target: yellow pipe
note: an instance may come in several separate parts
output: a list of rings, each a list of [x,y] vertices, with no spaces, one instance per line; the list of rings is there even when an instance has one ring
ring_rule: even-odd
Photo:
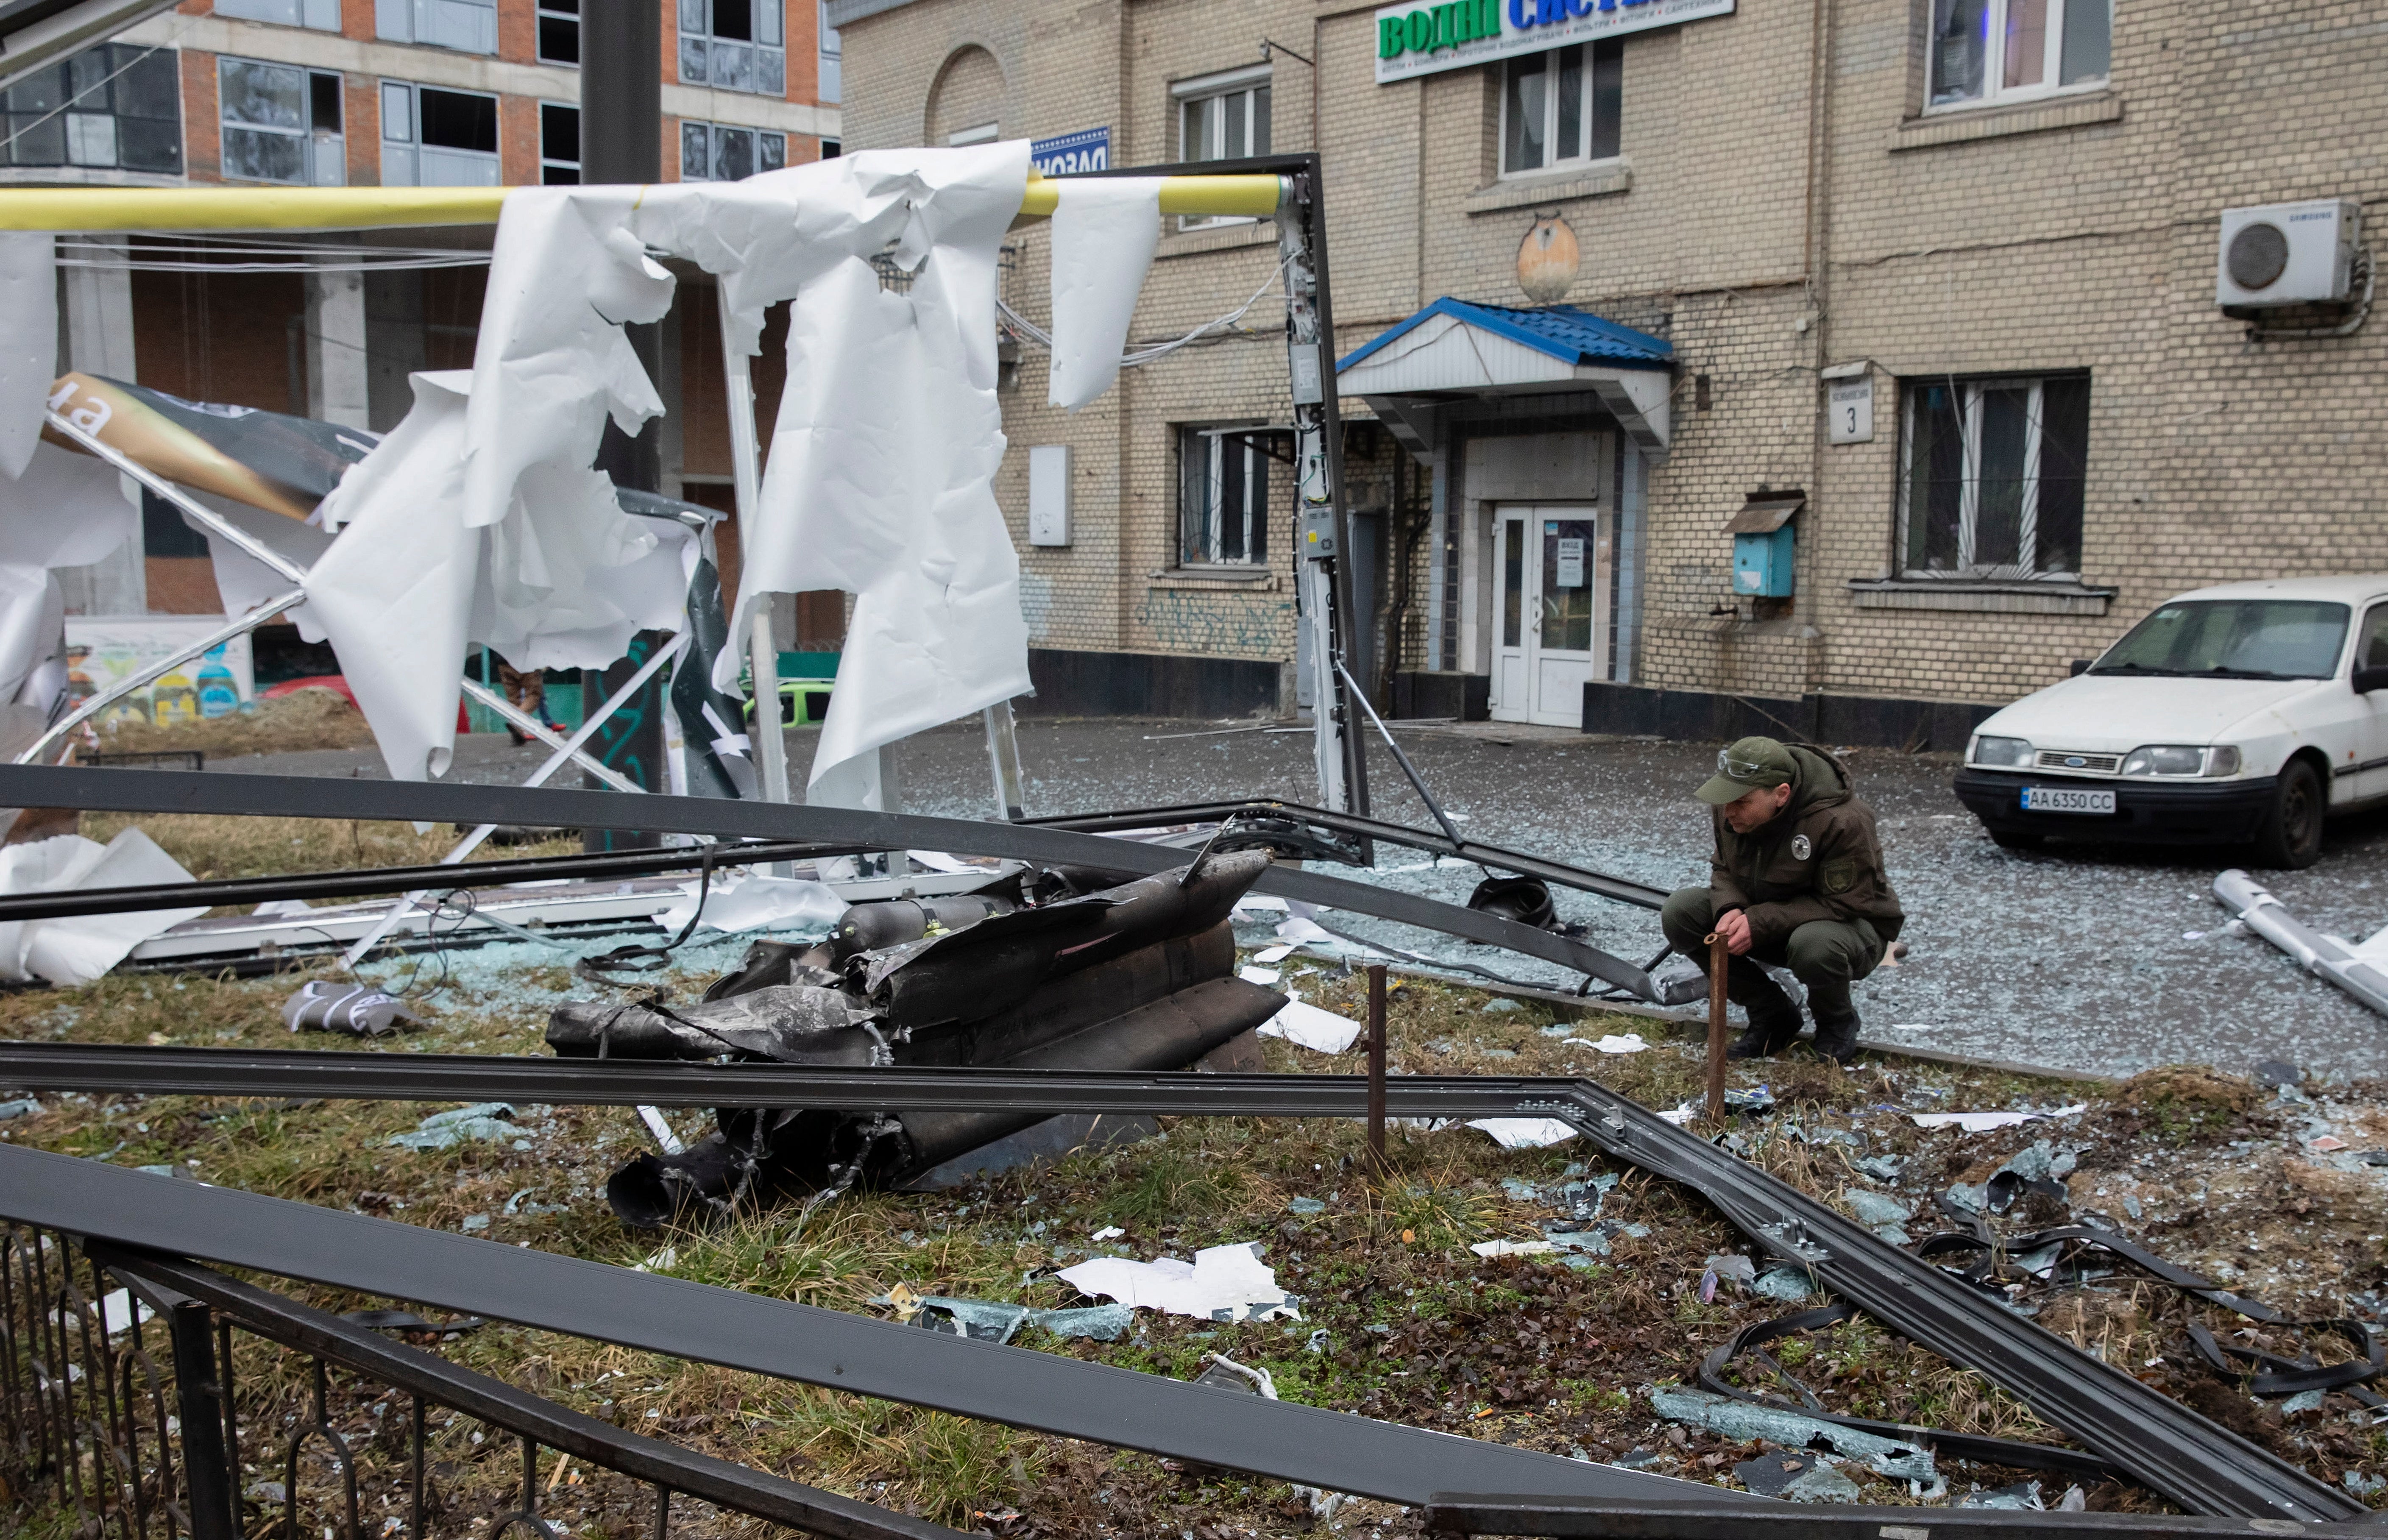
[[[220,187],[174,188],[0,188],[0,231],[298,231],[493,224],[509,188],[314,187]],[[1166,177],[1161,182],[1160,210],[1166,215],[1270,217],[1278,210],[1283,183],[1276,174]],[[1023,219],[1050,216],[1058,200],[1058,183],[1032,176],[1021,210]]]
[[[0,191],[0,229],[25,231],[208,231],[329,230],[494,223],[508,188],[324,187],[224,187],[172,188],[14,188]]]

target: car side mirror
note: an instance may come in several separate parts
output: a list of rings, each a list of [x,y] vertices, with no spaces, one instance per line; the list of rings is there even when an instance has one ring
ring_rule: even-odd
[[[2388,689],[2388,666],[2372,666],[2356,668],[2352,677],[2352,686],[2355,693],[2360,695]]]
[[[2077,658],[2070,661],[2068,677],[2077,677],[2087,672],[2092,665],[2093,659]]]

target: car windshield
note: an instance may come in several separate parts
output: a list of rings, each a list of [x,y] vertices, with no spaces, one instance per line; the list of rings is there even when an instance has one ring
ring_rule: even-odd
[[[2100,658],[2090,672],[2102,675],[2169,675],[2270,679],[2329,678],[2334,673],[2351,613],[2348,605],[2335,603],[2285,600],[2216,600],[2169,603],[2152,613]]]

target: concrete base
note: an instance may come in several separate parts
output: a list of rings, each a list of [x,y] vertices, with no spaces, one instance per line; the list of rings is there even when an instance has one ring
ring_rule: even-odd
[[[1391,719],[1436,718],[1467,721],[1489,720],[1489,675],[1438,671],[1404,671],[1394,674],[1391,709],[1385,714]]]
[[[1279,661],[1268,660],[1032,648],[1029,669],[1036,694],[1014,700],[1014,710],[1022,716],[1144,716],[1200,719],[1276,715],[1279,710]]]
[[[1583,732],[1603,734],[1654,736],[1673,740],[1729,742],[1751,734],[1828,745],[1892,747],[1909,751],[1962,751],[1974,728],[2000,708],[1998,705],[1810,694],[1797,698],[1776,698],[1591,681],[1585,685]]]

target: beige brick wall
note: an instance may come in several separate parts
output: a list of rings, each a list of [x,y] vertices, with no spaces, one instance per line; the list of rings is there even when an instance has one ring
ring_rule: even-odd
[[[1645,682],[1775,695],[1810,691],[1997,702],[2051,681],[2173,592],[2215,579],[2388,567],[2380,325],[2345,337],[2253,341],[2211,304],[2217,215],[2225,206],[2327,196],[2385,202],[2388,41],[2367,8],[2331,0],[2268,0],[2211,10],[2116,0],[2110,89],[2041,109],[1994,109],[1963,120],[1970,136],[1921,145],[1923,0],[1818,0],[1823,8],[1744,2],[1736,15],[1632,36],[1624,45],[1621,190],[1471,213],[1469,197],[1495,181],[1493,72],[1458,70],[1385,88],[1373,83],[1371,12],[1264,0],[918,1],[845,29],[848,148],[920,142],[934,116],[939,73],[960,48],[984,47],[1002,70],[1003,134],[1035,136],[1109,123],[1116,166],[1177,159],[1169,82],[1256,61],[1264,35],[1311,55],[1311,68],[1280,55],[1275,70],[1275,147],[1322,153],[1340,350],[1443,295],[1518,305],[1514,254],[1539,212],[1562,213],[1582,245],[1581,273],[1565,301],[1670,338],[1680,364],[1671,452],[1649,476],[1640,677]],[[1292,654],[1290,576],[1280,518],[1270,581],[1232,587],[1166,579],[1175,526],[1175,427],[1184,423],[1284,418],[1284,361],[1265,302],[1242,337],[1184,351],[1070,419],[1044,408],[1043,360],[1029,353],[1005,404],[1013,446],[1065,441],[1075,448],[1075,544],[1062,552],[1025,548],[1025,454],[1010,456],[997,490],[1020,529],[1033,630],[1042,645],[1277,658]],[[2119,592],[2103,616],[1859,608],[1847,583],[1886,576],[1894,556],[1901,378],[2086,368],[2092,376],[2082,579]],[[1275,265],[1265,228],[1167,235],[1136,319],[1138,338],[1172,336],[1243,300]],[[1749,491],[1794,486],[1810,494],[1798,524],[1799,592],[1789,617],[1755,621],[1730,601],[1727,519]],[[1822,442],[1820,366],[1862,358],[1874,361],[1875,439],[1861,446]],[[1029,315],[1046,314],[1045,233],[1018,232],[1010,293]],[[1433,551],[1420,547],[1412,573],[1421,607]],[[1417,659],[1424,617],[1407,628],[1404,656]],[[1708,376],[1710,408],[1695,408],[1696,376]]]

